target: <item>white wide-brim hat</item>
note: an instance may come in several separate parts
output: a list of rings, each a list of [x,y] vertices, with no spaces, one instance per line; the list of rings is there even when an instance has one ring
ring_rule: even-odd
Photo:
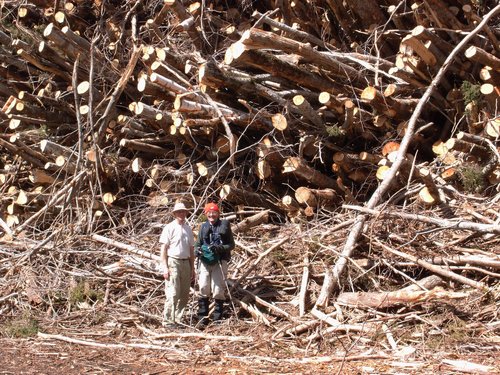
[[[189,211],[184,204],[185,203],[176,203],[173,208],[172,212],[183,211]]]

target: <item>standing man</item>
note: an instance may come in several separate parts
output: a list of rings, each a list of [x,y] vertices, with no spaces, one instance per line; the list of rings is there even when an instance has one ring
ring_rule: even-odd
[[[235,246],[233,236],[229,222],[226,220],[219,220],[220,213],[218,205],[214,203],[207,203],[204,209],[207,221],[202,224],[195,244],[196,254],[201,260],[199,267],[199,287],[200,297],[199,302],[198,317],[201,322],[205,324],[207,323],[209,308],[209,298],[212,297],[215,301],[215,306],[212,318],[215,321],[222,319],[225,299],[227,268],[228,270],[228,263],[231,257],[231,251]]]
[[[174,328],[176,324],[180,322],[189,299],[190,285],[195,276],[194,261],[194,236],[191,228],[186,222],[186,218],[188,211],[183,203],[176,203],[172,212],[175,219],[164,227],[160,237],[161,248],[160,259],[160,263],[165,281],[165,294],[166,298],[164,307],[163,324],[164,327]]]

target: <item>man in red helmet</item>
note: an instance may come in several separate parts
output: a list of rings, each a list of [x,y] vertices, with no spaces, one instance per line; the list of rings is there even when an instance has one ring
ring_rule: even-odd
[[[201,225],[195,245],[196,253],[200,260],[198,275],[200,297],[198,308],[198,318],[204,324],[208,322],[209,302],[211,296],[215,301],[215,306],[212,318],[215,321],[222,319],[224,308],[226,285],[226,279],[228,264],[231,257],[231,251],[235,246],[234,240],[229,221],[220,219],[220,211],[218,205],[214,203],[208,203],[203,210],[208,220]]]

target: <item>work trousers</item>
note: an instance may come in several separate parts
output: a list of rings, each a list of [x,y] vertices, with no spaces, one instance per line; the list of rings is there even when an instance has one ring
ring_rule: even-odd
[[[167,264],[170,275],[169,280],[166,280],[165,287],[165,296],[166,296],[164,308],[164,322],[169,323],[180,323],[186,306],[188,302],[189,298],[191,279],[191,268],[189,259],[177,259],[169,256]]]
[[[207,298],[211,296],[217,300],[225,300],[226,280],[228,265],[227,261],[223,260],[212,265],[207,265],[201,261],[199,267],[199,276],[198,278],[200,294],[202,298]]]

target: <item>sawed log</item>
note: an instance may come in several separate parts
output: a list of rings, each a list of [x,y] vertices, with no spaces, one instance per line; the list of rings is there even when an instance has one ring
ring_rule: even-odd
[[[315,208],[318,204],[321,206],[330,206],[340,200],[339,194],[333,189],[313,189],[306,187],[302,186],[297,188],[295,192],[295,197],[298,203],[302,204],[306,204],[307,206]]]
[[[286,38],[270,32],[266,32],[255,28],[253,28],[244,32],[239,42],[243,44],[246,49],[274,49],[302,56],[310,61],[313,61],[324,68],[332,71],[332,73],[340,77],[347,77],[354,81],[363,79],[360,71],[338,60],[327,52],[319,52],[309,45]]]
[[[412,304],[434,300],[446,300],[464,298],[468,296],[468,293],[447,291],[437,285],[444,283],[441,278],[435,276],[431,276],[417,283],[424,290],[415,290],[415,285],[395,291],[387,292],[351,292],[341,293],[336,300],[337,303],[346,305],[366,308],[366,307],[378,309],[408,304]]]
[[[298,157],[291,157],[286,159],[283,165],[283,173],[290,173],[320,188],[331,188],[340,193],[342,192],[335,180],[327,176],[307,165],[307,163],[302,159]]]
[[[500,71],[500,58],[496,57],[495,55],[491,54],[477,46],[470,46],[465,52],[465,57],[472,61],[482,64],[482,65],[491,67],[493,70]]]
[[[272,202],[268,201],[266,197],[260,194],[248,191],[238,187],[233,184],[224,184],[221,188],[219,193],[220,199],[226,200],[234,204],[244,204],[249,206],[258,207],[264,207],[276,211],[281,211],[279,207]]]
[[[268,221],[269,215],[270,210],[265,210],[260,212],[245,219],[236,224],[231,226],[233,234],[243,233],[251,228],[259,225]]]

